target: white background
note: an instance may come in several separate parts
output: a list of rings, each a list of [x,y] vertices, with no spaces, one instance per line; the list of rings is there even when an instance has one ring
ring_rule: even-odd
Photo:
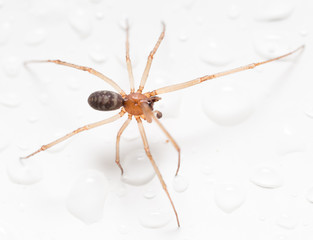
[[[313,158],[312,143],[313,139],[312,48],[312,2],[308,0],[235,1],[175,0],[171,1],[55,0],[1,0],[0,8],[0,239],[61,239],[242,239],[312,239],[313,235]],[[121,156],[128,179],[121,179],[119,170],[115,163],[115,138],[123,120],[77,135],[66,143],[38,155],[21,165],[17,158],[27,155],[50,141],[83,125],[110,117],[115,113],[95,111],[87,105],[87,98],[92,92],[112,88],[101,80],[85,72],[51,64],[34,64],[25,69],[22,63],[27,60],[42,59],[58,59],[94,68],[111,78],[128,92],[128,78],[125,62],[125,33],[122,28],[126,18],[130,23],[130,47],[137,86],[149,54],[161,31],[161,21],[166,22],[166,36],[155,56],[150,75],[145,90],[151,90],[283,54],[306,43],[306,49],[300,54],[244,72],[218,79],[178,92],[162,95],[162,99],[154,108],[163,112],[162,122],[181,147],[182,161],[179,177],[174,179],[178,154],[155,124],[145,124],[152,153],[162,172],[180,217],[181,228],[177,229],[176,221],[169,202],[156,177],[149,181],[153,176],[149,160],[143,157],[142,145],[135,122],[130,125],[121,141]],[[126,183],[135,181],[139,187]]]

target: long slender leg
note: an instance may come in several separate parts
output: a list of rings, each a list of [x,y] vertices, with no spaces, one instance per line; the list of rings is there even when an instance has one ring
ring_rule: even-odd
[[[176,218],[178,226],[179,228],[180,226],[178,215],[173,202],[167,189],[166,183],[165,183],[163,178],[150,152],[149,146],[147,140],[144,128],[141,120],[140,117],[136,117],[136,121],[137,119],[139,129],[142,139],[146,153],[154,169],[165,192],[169,199],[176,217]]]
[[[62,137],[48,144],[42,146],[41,148],[27,156],[23,157],[20,158],[22,159],[26,159],[33,156],[38,153],[42,151],[44,151],[61,142],[83,131],[92,129],[93,128],[98,127],[105,124],[112,122],[122,117],[125,113],[126,112],[122,111],[121,112],[107,119],[90,124],[84,126],[77,129],[70,133],[69,133]]]
[[[170,134],[165,128],[163,125],[157,118],[153,113],[152,115],[151,115],[153,119],[165,134],[169,139],[178,153],[178,164],[175,176],[177,176],[180,168],[181,151],[180,148],[174,139]]]
[[[134,83],[134,78],[132,70],[132,66],[129,54],[129,24],[127,20],[126,23],[126,54],[126,58],[127,68],[130,84],[130,91],[132,94],[135,90]]]
[[[149,96],[153,96],[165,93],[171,92],[190,87],[197,84],[201,83],[205,81],[220,77],[238,72],[250,69],[252,69],[260,65],[275,61],[288,56],[304,48],[304,45],[301,46],[295,50],[281,56],[264,61],[250,64],[236,68],[229,70],[210,75],[207,75],[193,80],[178,84],[176,84],[160,88],[150,92],[146,93],[145,95]]]
[[[122,176],[123,174],[123,169],[120,163],[119,150],[119,148],[120,138],[123,132],[129,124],[132,118],[132,115],[128,115],[128,118],[124,123],[120,129],[117,135],[116,142],[116,159],[115,161],[116,163],[119,167],[121,171]]]
[[[148,57],[147,63],[143,74],[141,80],[139,88],[137,91],[137,92],[141,93],[145,85],[146,81],[148,77],[152,62],[154,55],[156,52],[158,48],[164,37],[165,33],[165,24],[162,22],[163,29],[160,35],[158,40],[153,49],[150,53]]]
[[[109,84],[123,96],[125,96],[126,95],[124,91],[119,87],[117,83],[116,83],[112,80],[101,73],[91,68],[83,66],[76,65],[71,63],[69,63],[59,60],[29,60],[31,61],[26,61],[25,64],[26,65],[30,63],[47,63],[45,62],[53,63],[69,67],[75,68],[79,70],[86,71],[100,78]]]

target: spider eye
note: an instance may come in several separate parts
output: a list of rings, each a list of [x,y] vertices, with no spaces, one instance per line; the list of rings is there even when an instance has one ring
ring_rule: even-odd
[[[88,101],[89,105],[93,108],[100,111],[109,111],[118,109],[123,105],[123,101],[124,101],[121,95],[117,93],[110,91],[102,90],[104,91],[97,91],[93,93],[89,96]]]

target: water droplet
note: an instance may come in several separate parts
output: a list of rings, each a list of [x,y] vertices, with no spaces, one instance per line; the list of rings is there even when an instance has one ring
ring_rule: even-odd
[[[9,177],[11,181],[18,184],[29,185],[34,184],[38,182],[42,179],[43,175],[43,172],[42,167],[38,160],[32,159],[27,159],[11,158],[7,163],[7,172]]]
[[[92,27],[91,22],[88,15],[87,14],[83,9],[77,9],[77,10],[72,12],[69,16],[69,20],[70,24],[75,31],[80,37],[84,38],[88,37],[91,33]]]
[[[173,187],[176,192],[184,192],[188,187],[188,181],[183,177],[179,175],[177,177],[176,175],[173,181]]]
[[[308,117],[313,119],[313,103],[309,102],[305,102],[303,105],[303,110],[306,116],[308,116]]]
[[[34,123],[38,121],[39,119],[38,114],[34,112],[30,113],[28,113],[27,119],[29,123]]]
[[[80,81],[76,78],[68,78],[67,81],[67,85],[70,90],[75,91],[79,90],[80,86]]]
[[[0,25],[0,45],[3,45],[7,43],[9,39],[11,31],[11,24],[9,22],[5,22]]]
[[[21,100],[19,96],[19,94],[13,93],[2,93],[0,97],[0,104],[6,107],[10,107],[13,108],[17,107],[21,104]]]
[[[305,140],[304,142],[303,136],[299,133],[291,126],[287,124],[285,124],[282,129],[282,130],[279,135],[279,138],[277,142],[277,151],[279,154],[284,155],[295,152],[301,152],[306,150]]]
[[[39,45],[39,44],[43,43],[46,38],[46,31],[44,29],[38,28],[37,28],[28,33],[28,35],[26,37],[26,44],[30,45],[31,46]]]
[[[93,3],[97,4],[101,2],[103,0],[88,0],[92,3]]]
[[[9,145],[9,143],[7,139],[1,138],[0,139],[0,152],[4,151]]]
[[[231,213],[242,205],[245,199],[245,197],[243,191],[237,186],[230,184],[226,184],[219,186],[215,191],[215,201],[217,206],[222,210],[227,213]]]
[[[238,18],[240,14],[239,7],[235,5],[231,5],[228,10],[228,17],[231,19],[236,19]]]
[[[291,51],[292,48],[290,43],[291,39],[290,37],[278,35],[279,34],[269,34],[271,35],[261,36],[259,35],[255,38],[254,43],[256,52],[262,57],[266,58],[267,59],[273,58]],[[283,60],[285,61],[293,59],[291,58],[293,57],[289,57],[285,59]]]
[[[165,226],[170,222],[171,216],[169,212],[161,209],[156,209],[158,210],[147,211],[143,212],[139,218],[139,220],[142,226],[148,228],[160,228]]]
[[[69,194],[67,201],[67,208],[70,213],[87,224],[91,224],[101,220],[103,215],[103,211],[104,205],[109,188],[109,185],[107,180],[101,172],[94,170],[88,170],[78,178],[72,187]]]
[[[8,230],[5,226],[0,225],[0,239],[3,240],[12,240],[16,238],[13,238],[12,232]]]
[[[124,173],[122,177],[122,181],[128,184],[133,185],[143,185],[147,183],[153,179],[155,175],[155,172],[144,150],[135,149],[128,154],[126,156],[121,163],[122,166],[124,170]]]
[[[153,189],[149,188],[149,190],[148,188],[144,194],[144,197],[148,199],[151,199],[155,197],[156,195],[156,191]]]
[[[208,39],[205,46],[201,51],[200,55],[200,59],[206,63],[216,66],[224,66],[232,62],[233,58],[230,53],[233,51],[231,50],[229,45],[223,42],[223,40],[215,39]]]
[[[49,95],[45,93],[42,93],[38,95],[38,99],[40,102],[42,104],[46,106],[49,105],[50,101],[50,99]]]
[[[283,182],[283,181],[281,177],[274,169],[267,167],[261,167],[257,169],[256,169],[253,176],[251,177],[251,181],[255,184],[261,187],[268,188],[276,188],[282,186]]]
[[[5,73],[6,73],[8,77],[16,77],[19,73],[21,69],[21,62],[17,57],[11,56],[7,58],[3,64],[3,68]]]
[[[96,12],[96,16],[95,14],[97,20],[101,20],[104,19],[105,14],[101,11]]]
[[[106,61],[108,57],[107,56],[105,53],[106,52],[104,48],[98,45],[93,45],[91,50],[89,52],[89,56],[91,59],[92,60],[97,63],[102,63]]]
[[[205,113],[208,117],[216,123],[222,125],[235,125],[240,123],[246,120],[252,114],[253,110],[253,101],[252,97],[248,95],[248,91],[242,88],[229,86],[211,86],[211,88],[207,91],[209,91],[204,98],[205,98],[202,102],[202,106]]]
[[[191,9],[194,5],[196,1],[197,0],[182,0],[181,2],[183,7],[186,9]]]
[[[125,234],[129,233],[130,230],[129,227],[124,224],[120,224],[118,227],[118,230],[120,233],[125,235]]]
[[[294,229],[297,225],[298,224],[297,219],[293,216],[286,214],[282,214],[278,217],[277,221],[277,225],[283,228],[288,229]]]
[[[307,193],[306,198],[308,201],[313,203],[313,187],[309,189]]]
[[[291,15],[294,10],[296,4],[292,1],[280,0],[270,0],[272,1],[268,1],[262,2],[262,4],[258,6],[257,10],[256,19],[266,21],[273,21],[282,20],[287,18]]]
[[[307,37],[309,33],[306,27],[305,29],[303,26],[303,28],[299,30],[299,34],[303,37]]]
[[[202,172],[206,175],[212,175],[214,172],[213,168],[210,166],[205,166],[202,168]]]
[[[185,30],[181,30],[179,34],[179,40],[183,42],[187,41],[188,40],[188,36]]]

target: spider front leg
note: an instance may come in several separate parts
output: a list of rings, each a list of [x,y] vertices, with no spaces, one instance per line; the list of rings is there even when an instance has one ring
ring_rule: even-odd
[[[150,53],[148,57],[147,63],[143,74],[141,80],[139,88],[137,91],[137,92],[141,93],[144,88],[146,81],[148,77],[152,62],[154,55],[156,52],[163,39],[165,35],[165,24],[162,22],[163,29],[160,35],[158,40],[153,49]]]
[[[29,158],[42,151],[44,151],[54,146],[59,143],[60,143],[73,136],[83,131],[92,129],[93,128],[98,127],[105,124],[115,121],[123,116],[125,113],[126,112],[122,111],[121,112],[107,119],[97,122],[83,126],[70,133],[69,133],[62,137],[46,145],[44,145],[36,151],[27,156],[23,157],[20,157],[20,159],[25,159]]]
[[[126,128],[129,124],[132,118],[132,114],[131,116],[129,113],[128,118],[124,123],[120,129],[117,135],[116,142],[116,159],[115,161],[118,166],[119,167],[121,171],[121,175],[123,175],[123,171],[124,172],[122,167],[120,163],[119,150],[120,138],[122,134]]]
[[[173,202],[168,191],[166,184],[160,172],[158,167],[155,162],[151,154],[150,150],[143,125],[141,120],[140,117],[135,117],[137,121],[139,129],[144,146],[145,151],[155,171],[164,190],[169,199],[176,217],[178,227],[180,227],[180,223],[179,220],[178,215]]]

